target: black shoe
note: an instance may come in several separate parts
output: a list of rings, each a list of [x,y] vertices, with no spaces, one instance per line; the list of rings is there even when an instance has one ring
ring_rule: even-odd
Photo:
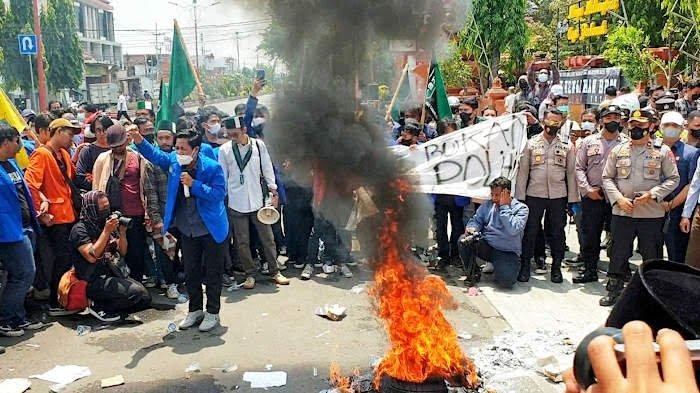
[[[578,284],[582,284],[592,282],[596,282],[598,281],[598,277],[597,273],[593,272],[584,272],[573,278],[573,283]]]
[[[110,313],[105,311],[97,310],[91,307],[88,308],[89,313],[99,320],[103,322],[114,322],[118,321],[122,319],[121,315],[114,313]]]
[[[612,306],[615,304],[621,293],[621,291],[611,291],[604,297],[600,299],[599,304],[601,306],[607,307]]]
[[[3,325],[0,325],[0,336],[11,337],[20,337],[24,335],[25,331],[22,329],[17,327],[13,327],[7,324]]]
[[[40,321],[32,321],[25,319],[24,321],[20,323],[17,327],[20,329],[27,330],[38,330],[44,327],[46,325]]]
[[[563,277],[561,271],[561,267],[562,261],[560,260],[558,261],[553,261],[551,270],[550,277],[551,282],[556,283],[562,283],[563,281]]]
[[[568,267],[579,267],[583,265],[584,263],[583,259],[580,255],[574,259],[570,258],[565,259],[564,264]]]
[[[522,282],[528,282],[530,278],[530,263],[528,262],[521,262],[521,266],[520,271],[517,278],[517,281]]]

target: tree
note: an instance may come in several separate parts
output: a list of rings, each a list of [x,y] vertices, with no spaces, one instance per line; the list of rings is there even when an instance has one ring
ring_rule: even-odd
[[[658,47],[663,46],[667,43],[662,34],[665,25],[667,21],[666,13],[662,8],[660,0],[625,0],[624,4],[629,23],[632,26],[642,31],[649,39],[649,45],[652,47]]]
[[[450,43],[448,50],[448,57],[443,60],[440,64],[440,66],[446,87],[462,88],[466,87],[472,76],[470,65],[463,61],[461,51],[456,44]]]
[[[4,22],[0,34],[0,48],[3,48],[3,59],[0,70],[0,74],[3,78],[5,87],[8,91],[19,87],[28,91],[31,87],[31,80],[30,71],[28,65],[28,56],[19,54],[17,36],[20,34],[29,34],[33,33],[32,24],[33,19],[32,12],[32,2],[24,0],[12,0],[4,16]],[[1,9],[5,5],[0,5]]]
[[[653,61],[650,54],[645,50],[649,45],[649,39],[642,30],[634,27],[620,27],[608,35],[603,56],[607,60],[613,65],[621,68],[626,78],[636,83],[642,82],[646,82],[651,79],[653,72],[652,67]]]
[[[51,90],[56,90],[66,88],[75,88],[80,85],[83,77],[83,54],[82,47],[79,41],[72,0],[49,0],[47,6],[41,16],[42,24],[42,37],[48,66],[46,73],[48,85]]]
[[[473,13],[474,21],[490,63],[489,75],[496,76],[501,65],[501,55],[507,52],[518,66],[522,67],[524,63],[524,53],[527,42],[527,30],[525,20],[525,15],[527,8],[527,0],[501,0],[497,1],[487,0],[473,0]],[[474,29],[470,29],[469,22],[466,27],[460,34],[460,46],[476,58],[480,56],[479,40]]]

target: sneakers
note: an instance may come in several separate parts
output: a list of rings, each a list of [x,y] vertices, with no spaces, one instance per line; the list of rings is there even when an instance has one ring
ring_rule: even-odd
[[[536,264],[535,271],[534,269],[535,274],[545,274],[547,273],[547,269],[544,258],[539,257],[535,257],[535,266]]]
[[[597,272],[594,272],[586,271],[573,278],[573,283],[578,284],[580,284],[592,282],[596,282],[598,281],[598,277]]]
[[[167,298],[170,299],[177,299],[180,295],[177,284],[170,284],[167,289],[166,294]]]
[[[564,265],[568,267],[578,267],[583,266],[584,262],[581,256],[576,257],[578,258],[573,259],[569,258],[564,261]]]
[[[219,326],[220,319],[218,314],[212,314],[205,312],[203,316],[203,319],[198,329],[201,332],[208,332]]]
[[[290,283],[289,279],[285,277],[285,276],[278,272],[273,278],[272,278],[275,283],[279,285],[289,285]]]
[[[144,287],[149,288],[153,288],[157,286],[155,279],[151,277],[148,277],[147,279],[143,281],[143,283]]]
[[[323,268],[324,264],[320,262],[317,262],[316,264],[315,262],[313,266],[316,268]]]
[[[103,322],[113,322],[121,320],[121,316],[117,314],[109,313],[110,312],[96,310],[96,309],[92,307],[88,307],[88,312],[92,315],[99,320]]]
[[[82,311],[80,310],[67,310],[61,307],[51,307],[48,312],[48,316],[55,317],[73,315],[78,313]]]
[[[336,266],[334,265],[328,265],[324,264],[323,266],[322,264],[322,269],[325,274],[332,274],[336,272]]]
[[[186,317],[179,325],[179,330],[186,330],[201,322],[205,318],[203,310],[198,310],[193,312],[189,312]]]
[[[342,264],[340,268],[340,272],[342,273],[345,278],[352,278],[353,276],[353,274],[349,267],[348,268],[347,264]]]
[[[222,286],[227,288],[230,287],[234,286],[236,284],[235,279],[231,277],[227,274],[223,274],[222,279]]]
[[[356,259],[352,258],[350,258],[350,260],[346,262],[346,265],[353,267],[358,266],[358,263]]]
[[[287,270],[288,267],[287,266],[285,263],[280,263],[282,262],[277,261],[278,271],[282,271]]]
[[[11,327],[10,325],[4,324],[6,325],[0,325],[0,336],[11,337],[20,337],[24,335],[25,331],[22,329],[18,327]]]
[[[300,276],[301,280],[309,280],[313,274],[314,270],[314,268],[312,264],[306,264]]]
[[[25,319],[24,321],[20,323],[17,327],[20,329],[29,330],[38,330],[44,327],[45,326],[43,322],[37,321],[32,321]]]
[[[243,288],[246,289],[250,290],[254,288],[256,283],[255,278],[251,276],[248,276],[245,280],[242,285]]]
[[[482,269],[482,273],[489,274],[493,273],[495,269],[493,264],[490,262],[486,262],[486,263]]]
[[[294,268],[299,269],[303,269],[306,265],[303,261],[292,261]]]

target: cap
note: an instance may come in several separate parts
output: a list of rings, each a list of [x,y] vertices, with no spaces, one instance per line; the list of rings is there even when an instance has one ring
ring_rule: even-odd
[[[137,104],[137,108],[135,109],[140,110],[147,109],[145,101],[138,101]]]
[[[603,117],[610,114],[617,114],[621,116],[623,115],[623,113],[622,108],[617,105],[612,104],[603,108],[601,112],[601,117]]]
[[[27,108],[27,109],[22,110],[21,115],[23,118],[27,118],[33,116],[35,116],[35,112],[32,110]]]
[[[550,92],[553,97],[559,96],[563,96],[564,95],[564,91],[563,86],[559,84],[552,85]]]
[[[122,145],[126,142],[127,138],[127,133],[124,127],[120,124],[116,124],[109,127],[106,132],[107,144],[111,147],[117,147]]]
[[[660,124],[676,124],[680,126],[684,125],[684,119],[682,115],[678,112],[674,111],[671,111],[666,113],[662,116]]]
[[[414,135],[418,135],[420,133],[421,129],[420,124],[415,120],[410,118],[405,120],[404,130],[405,130],[409,132]]]
[[[158,122],[158,126],[157,131],[169,131],[174,133],[175,127],[174,123],[167,120],[161,120]]]
[[[459,106],[460,101],[458,100],[460,99],[454,96],[449,96],[448,99],[448,103],[450,107],[455,107]]]
[[[655,105],[656,110],[662,112],[671,111],[675,110],[675,99],[673,95],[667,94],[656,100]]]
[[[225,129],[240,129],[244,127],[244,125],[243,116],[231,116],[224,119],[223,118],[223,122]]]
[[[647,123],[653,120],[653,113],[652,115],[649,111],[643,110],[636,110],[632,112],[631,111],[630,117],[628,121],[635,121],[645,123]]]
[[[63,128],[69,128],[73,130],[74,130],[74,132],[78,131],[78,133],[81,129],[81,127],[78,121],[76,120],[71,121],[64,118],[61,118],[54,120],[50,123],[49,127],[50,129]]]

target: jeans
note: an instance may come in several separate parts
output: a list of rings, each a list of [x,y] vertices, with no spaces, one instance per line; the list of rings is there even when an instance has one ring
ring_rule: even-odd
[[[145,272],[145,253],[148,251],[147,246],[146,239],[148,235],[145,226],[145,221],[143,216],[132,216],[131,228],[128,229],[126,233],[128,245],[127,253],[124,258],[131,272],[130,277],[139,282],[142,280]]]
[[[674,262],[685,263],[686,258],[686,254],[688,247],[690,235],[682,232],[679,227],[682,214],[683,206],[679,206],[669,212],[669,223],[667,232],[665,234],[664,238],[669,260]]]
[[[180,239],[182,243],[182,254],[186,277],[186,286],[189,296],[189,312],[203,310],[203,296],[202,285],[205,284],[207,298],[206,311],[211,314],[218,314],[220,310],[220,301],[225,260],[225,254],[227,250],[227,242],[216,243],[211,234],[199,237],[190,237],[182,235]]]
[[[693,216],[691,219],[691,229],[687,251],[686,256],[685,263],[696,268],[700,269],[700,257],[697,256],[700,255],[700,209],[696,208]]]
[[[50,279],[49,286],[50,292],[50,306],[59,308],[57,291],[60,281],[64,273],[71,269],[73,265],[73,250],[70,245],[69,238],[72,224],[57,224],[49,227],[41,227],[45,234],[44,241],[39,242],[43,274]]]
[[[611,216],[611,206],[606,200],[592,200],[585,196],[581,201],[582,211],[581,228],[586,235],[583,239],[583,243],[581,247],[584,262],[586,270],[592,272],[597,272],[597,268],[600,256],[600,238],[605,225],[606,220]]]
[[[250,229],[248,225],[253,224],[261,241],[265,260],[267,260],[270,274],[274,276],[279,272],[276,260],[277,255],[271,226],[264,224],[257,219],[257,212],[245,213],[237,212],[229,208],[228,210],[229,222],[232,226],[234,230],[234,236],[241,264],[246,276],[251,276],[255,273],[256,268],[251,251]]]
[[[103,277],[96,277],[87,284],[87,297],[94,302],[93,307],[97,310],[112,313],[125,313],[129,314],[145,310],[149,308],[151,304],[151,296],[147,289],[139,282],[131,278]]]
[[[484,240],[480,240],[475,247],[459,241],[459,253],[465,271],[470,271],[468,264],[472,263],[475,250],[477,257],[493,264],[494,268],[494,278],[497,284],[504,288],[512,288],[516,281],[520,268],[520,258],[515,252],[506,252],[495,249]]]
[[[444,263],[449,263],[451,256],[455,258],[458,254],[458,239],[464,232],[464,224],[462,220],[465,208],[457,206],[454,202],[454,198],[451,198],[451,204],[447,204],[435,203],[435,234],[438,246],[438,255]],[[451,225],[451,232],[448,239],[448,218]]]
[[[311,190],[299,187],[289,187],[287,190],[288,202],[284,209],[285,217],[284,224],[286,236],[288,257],[290,261],[297,261],[302,262],[307,260],[309,239],[314,222],[314,217],[311,205]]]
[[[611,255],[611,259],[607,277],[622,279],[630,274],[629,261],[633,254],[633,244],[635,237],[638,239],[638,244],[641,255],[644,261],[662,258],[661,245],[663,241],[663,235],[662,231],[664,222],[664,218],[635,218],[613,215],[611,222],[612,238]]]
[[[553,261],[563,261],[565,253],[565,236],[566,214],[567,198],[550,199],[531,197],[527,196],[525,202],[529,209],[529,213],[525,231],[522,243],[522,260],[529,261],[533,256],[536,242],[537,232],[543,217],[546,213],[544,233],[551,235],[550,247]]]
[[[319,216],[314,221],[314,226],[310,237],[307,263],[312,264],[318,263],[319,244],[319,240],[323,241],[324,245],[324,252],[323,263],[329,265],[345,263],[350,260],[350,254],[344,243],[340,238],[333,224],[324,218]]]
[[[0,259],[7,274],[7,281],[6,286],[0,301],[0,325],[9,324],[15,326],[24,321],[26,314],[24,307],[24,300],[29,289],[33,282],[36,271],[31,241],[29,235],[25,234],[22,241],[10,243],[0,243]]]

